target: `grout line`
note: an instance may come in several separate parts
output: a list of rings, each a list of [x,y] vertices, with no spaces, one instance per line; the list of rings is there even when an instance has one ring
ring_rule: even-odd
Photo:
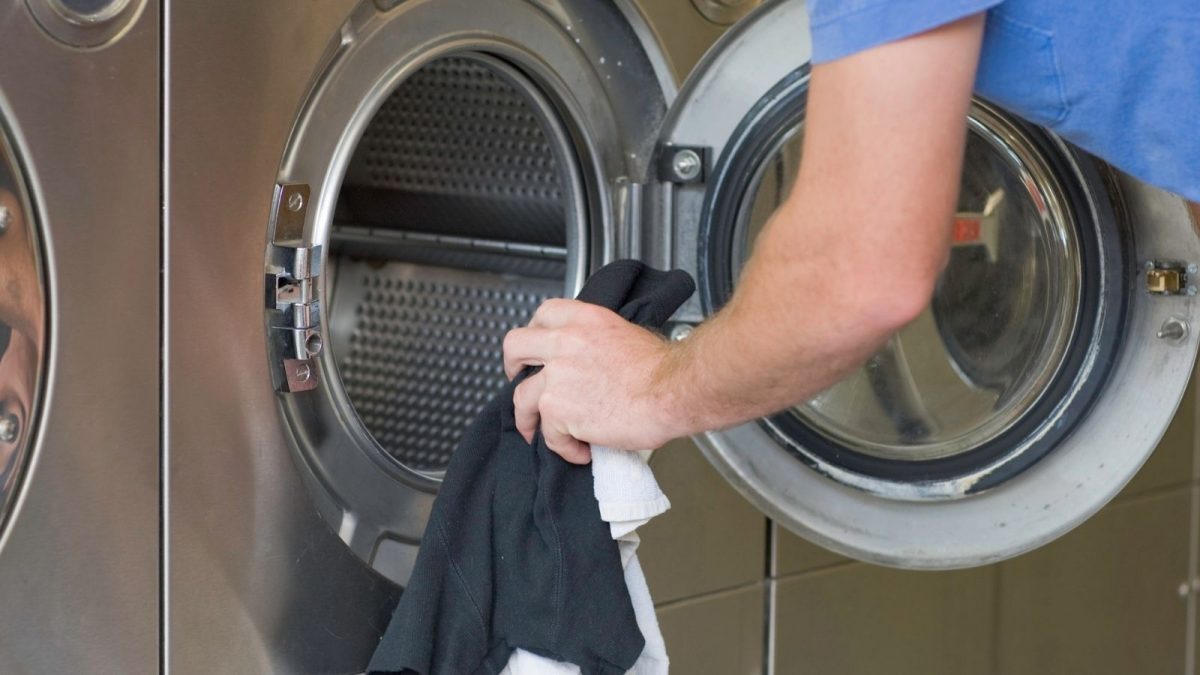
[[[755,580],[717,589],[702,592],[698,594],[670,600],[655,605],[655,611],[668,610],[725,595],[729,595],[741,591],[761,586],[764,582],[760,579]]]
[[[810,576],[816,576],[827,572],[831,572],[858,565],[864,565],[868,564],[861,561],[850,559],[840,561],[797,572],[793,572],[773,577],[772,581],[789,581]]]
[[[777,584],[775,580],[777,568],[778,538],[778,525],[769,517],[766,521],[765,561],[764,608],[763,653],[762,672],[766,675],[774,675],[775,669],[775,654],[777,619]]]
[[[992,622],[991,633],[992,643],[990,672],[994,675],[998,675],[1003,672],[1002,667],[1002,644],[1003,632],[1002,613],[1001,608],[1003,593],[1003,573],[1005,566],[1002,562],[993,564],[992,603]]]
[[[1185,588],[1189,589],[1186,598],[1186,605],[1184,671],[1185,675],[1194,675],[1196,671],[1196,589],[1194,585],[1200,571],[1200,489],[1195,482],[1200,476],[1200,435],[1194,425],[1192,436],[1193,448],[1188,540],[1188,560],[1187,575],[1184,581]],[[1193,420],[1200,420],[1200,397],[1197,397],[1192,410]]]

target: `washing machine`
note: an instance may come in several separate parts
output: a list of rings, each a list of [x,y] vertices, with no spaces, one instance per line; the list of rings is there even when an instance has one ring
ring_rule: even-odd
[[[679,340],[730,296],[758,228],[786,193],[800,158],[810,49],[805,8],[796,0],[769,1],[737,21],[680,88],[645,8],[626,0],[327,0],[304,2],[215,0],[168,5],[164,21],[164,313],[164,664],[169,672],[354,672],[364,666],[408,578],[434,495],[460,430],[502,383],[500,340],[546,297],[572,294],[592,270],[619,256],[691,271],[701,290],[676,316],[670,332]],[[1139,469],[1171,418],[1195,361],[1199,247],[1184,202],[1123,175],[983,99],[973,105],[951,259],[929,310],[845,382],[795,409],[697,439],[718,471],[765,514],[814,542],[859,559],[914,569],[975,566],[1016,555],[1058,537],[1093,514]],[[741,3],[699,3],[721,16]]]
[[[0,245],[0,449],[0,673],[63,672],[155,673],[159,666],[159,270],[159,4],[151,0],[8,0],[0,5]]]

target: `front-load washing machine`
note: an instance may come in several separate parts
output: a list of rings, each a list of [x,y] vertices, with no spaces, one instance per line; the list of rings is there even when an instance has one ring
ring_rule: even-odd
[[[775,0],[747,15],[710,51],[679,93],[653,30],[633,2],[581,0],[431,0],[295,3],[218,1],[169,7],[165,23],[166,326],[165,364],[165,662],[170,672],[349,672],[363,667],[408,576],[440,477],[461,427],[501,384],[500,340],[546,297],[573,293],[590,271],[618,256],[692,271],[702,291],[675,317],[678,339],[728,298],[756,233],[791,182],[801,150],[809,46],[802,2]],[[860,559],[907,567],[968,567],[1018,554],[1058,536],[1091,515],[1131,477],[1152,449],[1184,391],[1194,358],[1198,244],[1182,201],[1130,179],[982,99],[972,107],[953,252],[931,308],[850,379],[800,407],[699,440],[724,476],[767,514],[811,540]]]
[[[7,0],[0,8],[0,285],[0,672],[12,674],[70,672],[153,673],[159,670],[159,318],[160,230],[159,43],[158,3],[152,0]]]

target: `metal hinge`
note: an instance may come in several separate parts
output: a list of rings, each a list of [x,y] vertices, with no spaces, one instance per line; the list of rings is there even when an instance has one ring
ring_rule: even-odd
[[[291,184],[276,186],[271,219],[272,242],[269,247],[266,269],[266,309],[272,376],[276,391],[295,392],[313,390],[317,385],[315,358],[323,348],[319,287],[322,252],[321,247],[304,245],[302,237],[309,193],[308,185]]]

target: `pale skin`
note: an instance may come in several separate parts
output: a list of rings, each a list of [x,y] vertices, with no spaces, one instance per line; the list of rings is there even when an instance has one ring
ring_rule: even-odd
[[[807,400],[855,370],[893,334],[925,310],[947,257],[965,144],[967,115],[982,41],[984,15],[976,15],[918,35],[812,68],[801,171],[790,194],[761,233],[731,301],[682,342],[671,343],[602,308],[566,299],[543,303],[527,327],[509,332],[504,345],[505,368],[510,379],[530,364],[544,368],[517,387],[514,398],[517,427],[529,442],[540,428],[548,446],[569,462],[588,463],[591,443],[628,450],[656,448],[672,438],[735,425]]]

